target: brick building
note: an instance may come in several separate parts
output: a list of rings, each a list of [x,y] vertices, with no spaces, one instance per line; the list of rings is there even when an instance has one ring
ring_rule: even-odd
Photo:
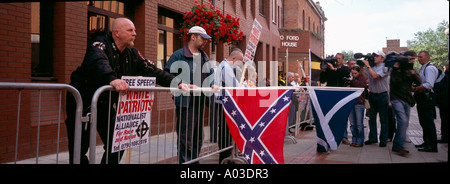
[[[82,62],[87,44],[88,34],[91,30],[98,29],[109,30],[114,19],[120,17],[129,17],[135,24],[137,35],[135,45],[145,57],[153,61],[157,61],[158,67],[163,67],[172,53],[183,46],[182,40],[179,36],[178,28],[184,12],[188,11],[195,5],[194,0],[141,0],[137,1],[110,1],[26,2],[1,3],[0,12],[0,82],[69,83],[71,74]],[[64,124],[65,116],[65,94],[62,94],[62,113],[53,107],[58,107],[59,97],[56,92],[46,92],[24,91],[21,96],[18,159],[28,158],[36,155],[36,136],[40,135],[39,144],[40,148],[39,155],[55,152],[58,127],[58,122],[61,122],[60,133],[60,152],[67,149],[66,129]],[[258,20],[263,28],[262,33],[255,56],[255,61],[277,61],[281,41],[278,29],[281,25],[283,7],[282,0],[211,0],[218,10],[240,19],[241,30],[244,34],[244,40],[237,47],[245,50],[248,37],[254,19]],[[8,90],[1,90],[0,97],[3,101],[0,105],[0,163],[11,161],[14,156],[14,150],[17,114],[17,92]],[[207,48],[206,52],[214,59],[220,62],[228,55],[229,45],[217,45],[215,49]],[[153,114],[168,110],[163,103],[172,103],[171,99],[166,102],[154,102]],[[265,66],[256,66],[267,76],[276,79],[276,75],[270,74],[269,64]],[[42,97],[41,112],[38,125],[37,98]],[[172,124],[170,119],[165,123]],[[157,127],[151,130],[156,131]]]
[[[400,53],[404,52],[408,50],[408,47],[401,47],[400,44],[400,39],[390,39],[386,40],[386,47],[383,47],[381,51],[387,54],[390,52],[395,52]]]
[[[324,24],[327,19],[324,14],[319,2],[315,2],[312,0],[284,0],[283,22],[283,26],[280,30],[281,47],[280,48],[278,61],[282,67],[282,71],[286,71],[286,48],[288,51],[288,71],[298,73],[302,76],[302,72],[299,66],[301,64],[306,74],[304,75],[311,75],[312,80],[318,80],[317,72],[314,68],[316,65],[314,61],[319,61],[319,58],[324,58],[324,36],[325,26]],[[310,74],[309,56],[310,58],[309,51],[311,52],[312,69]]]

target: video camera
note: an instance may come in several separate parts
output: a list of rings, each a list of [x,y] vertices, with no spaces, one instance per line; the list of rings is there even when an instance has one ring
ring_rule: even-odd
[[[361,53],[356,53],[355,52],[354,57],[356,60],[358,66],[364,66],[364,63],[362,62],[362,58],[365,58],[363,59],[369,61],[369,65],[372,67],[375,66],[374,57],[377,55],[374,53],[371,54],[369,53],[365,55],[364,55]]]
[[[352,84],[352,79],[349,77],[345,77],[343,78],[344,84],[344,86],[351,86]]]
[[[399,54],[394,52],[392,52],[387,55],[384,61],[386,67],[390,67],[393,68],[393,65],[397,62],[399,62],[399,68],[403,70],[412,70],[414,65],[414,63],[411,63],[409,62],[412,57],[410,56],[404,56],[403,54]]]
[[[322,70],[324,70],[328,68],[328,64],[326,63],[330,63],[334,66],[336,66],[336,64],[337,58],[333,55],[329,56],[326,57],[328,58],[323,59],[320,66]]]

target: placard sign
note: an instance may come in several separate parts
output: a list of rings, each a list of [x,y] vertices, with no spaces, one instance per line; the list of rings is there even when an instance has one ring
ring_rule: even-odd
[[[137,146],[146,144],[150,141],[148,139],[150,132],[149,133],[150,128],[151,112],[153,104],[154,96],[153,92],[147,91],[129,91],[120,94],[118,101],[114,133],[113,138],[113,147],[112,152],[116,152]],[[141,88],[154,87],[156,83],[156,77],[139,77],[123,76],[122,79],[126,81],[130,87]]]
[[[253,61],[256,50],[259,40],[261,34],[262,28],[261,24],[255,19],[253,25],[250,36],[243,59],[244,63],[251,61]]]

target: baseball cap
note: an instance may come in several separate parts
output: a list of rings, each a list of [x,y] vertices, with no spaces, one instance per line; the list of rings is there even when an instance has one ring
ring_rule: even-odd
[[[211,39],[211,38],[202,27],[198,26],[195,26],[191,28],[188,33],[195,33],[200,34],[203,38],[207,39]]]
[[[386,54],[385,53],[381,51],[377,51],[375,54],[383,57],[386,58]]]

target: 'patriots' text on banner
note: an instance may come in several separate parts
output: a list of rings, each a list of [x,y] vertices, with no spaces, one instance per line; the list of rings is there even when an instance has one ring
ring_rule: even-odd
[[[153,104],[154,96],[153,92],[145,91],[127,91],[126,93],[120,94],[117,106],[116,121],[114,126],[113,147],[112,152],[116,152],[137,146],[147,144],[148,142],[149,131],[151,116],[151,112]],[[126,81],[130,87],[141,88],[150,87],[154,87],[156,83],[156,77],[139,77],[123,76],[122,79]]]

